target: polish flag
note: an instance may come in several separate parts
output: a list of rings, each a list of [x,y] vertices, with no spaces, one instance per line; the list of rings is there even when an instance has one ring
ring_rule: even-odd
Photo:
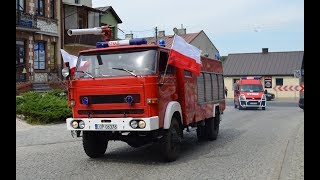
[[[201,50],[192,45],[187,43],[184,39],[177,35],[175,35],[173,41],[172,47],[171,47],[169,56],[168,60],[168,64],[172,65],[179,68],[188,70],[195,73],[195,74],[199,76],[200,74],[201,66],[201,62],[200,58],[201,54]]]
[[[78,57],[70,54],[65,51],[66,50],[61,49],[60,50],[64,63],[68,62],[69,63],[70,71],[70,75],[71,77],[75,74],[76,66],[78,59]],[[80,67],[78,67],[78,71],[86,71],[86,69],[90,66],[90,62],[88,61],[81,61],[80,63]]]
[[[79,57],[70,54],[64,50],[62,49],[60,49],[63,60],[65,63],[68,62],[70,67],[71,68],[76,67],[77,62],[78,58]]]

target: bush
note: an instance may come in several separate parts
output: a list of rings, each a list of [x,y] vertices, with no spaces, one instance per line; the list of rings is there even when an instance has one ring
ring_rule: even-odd
[[[59,94],[65,91],[59,90],[54,90],[47,93],[42,93],[30,92],[24,93],[16,97],[16,114],[20,114],[24,115],[28,123],[37,124],[43,124],[57,122],[63,122],[68,117],[72,116],[72,112],[70,106],[69,108],[66,96],[67,95],[61,96]]]

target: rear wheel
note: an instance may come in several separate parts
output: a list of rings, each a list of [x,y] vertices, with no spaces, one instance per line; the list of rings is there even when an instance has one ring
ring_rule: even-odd
[[[197,132],[197,137],[198,141],[204,141],[206,138],[206,130],[205,126],[198,125],[196,130]]]
[[[87,155],[92,158],[95,158],[103,156],[107,148],[108,143],[107,134],[104,132],[87,131],[83,131],[83,136],[82,141],[83,139],[83,144],[84,150]]]
[[[206,132],[208,140],[212,141],[217,139],[219,131],[220,117],[220,113],[218,112],[217,111],[215,117],[207,119],[206,122]]]
[[[168,162],[174,161],[176,160],[180,152],[181,148],[182,135],[182,131],[179,125],[178,120],[174,117],[172,117],[170,128],[167,130],[165,130],[164,135],[162,138],[161,143],[161,147],[162,153],[166,161],[170,161]]]

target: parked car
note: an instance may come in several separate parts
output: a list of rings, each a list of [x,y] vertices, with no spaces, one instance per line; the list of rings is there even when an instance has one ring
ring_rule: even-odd
[[[298,103],[300,108],[304,110],[304,96],[302,96],[299,98],[299,102]]]
[[[267,101],[270,101],[274,99],[275,98],[275,94],[267,92],[266,95]]]

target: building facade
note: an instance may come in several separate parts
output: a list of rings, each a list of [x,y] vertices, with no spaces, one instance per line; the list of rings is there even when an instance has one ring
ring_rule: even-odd
[[[60,10],[61,0],[16,0],[16,82],[29,82],[38,83],[47,82],[56,78],[58,78],[61,65],[61,59],[59,50],[61,46],[60,26]]]

